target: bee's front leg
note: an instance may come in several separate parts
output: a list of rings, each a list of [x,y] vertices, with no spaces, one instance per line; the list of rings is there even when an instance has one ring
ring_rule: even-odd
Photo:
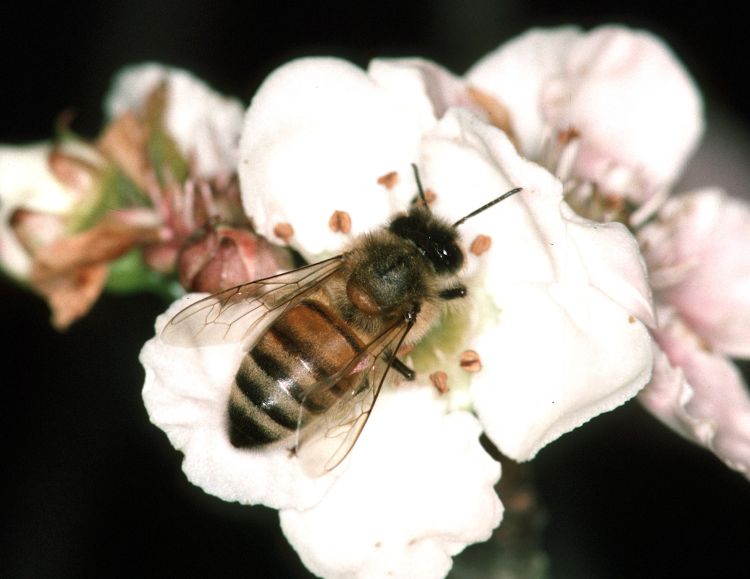
[[[414,370],[410,368],[405,364],[398,358],[394,358],[392,364],[392,368],[401,374],[406,380],[410,381],[414,380],[416,374]]]

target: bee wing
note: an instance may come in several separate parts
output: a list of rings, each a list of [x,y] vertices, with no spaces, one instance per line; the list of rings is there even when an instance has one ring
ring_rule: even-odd
[[[170,345],[196,347],[240,342],[250,336],[255,328],[265,327],[265,323],[276,317],[337,271],[343,262],[343,255],[335,257],[290,271],[237,286],[199,300],[182,309],[166,324],[161,333],[161,339]]]
[[[301,405],[302,410],[299,417],[295,450],[306,472],[314,476],[320,476],[331,471],[344,460],[356,442],[367,421],[400,345],[413,325],[413,321],[403,320],[388,328],[375,339],[340,372],[312,388]],[[304,402],[331,388],[342,379],[353,379],[356,385],[348,392],[342,395],[334,405],[319,417]]]

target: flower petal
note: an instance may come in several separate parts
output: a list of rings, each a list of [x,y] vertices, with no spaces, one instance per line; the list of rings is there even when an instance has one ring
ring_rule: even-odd
[[[660,315],[664,322],[654,335],[663,352],[657,359],[653,380],[638,396],[645,407],[666,424],[687,438],[710,449],[730,467],[750,478],[750,396],[739,372],[729,359],[706,349],[701,339],[677,316]]]
[[[540,137],[550,138],[573,129],[580,138],[575,174],[578,178],[596,183],[606,191],[629,194],[634,201],[641,202],[675,180],[697,143],[703,129],[702,102],[694,82],[664,42],[647,32],[631,30],[621,26],[604,26],[585,34],[572,29],[532,30],[484,58],[468,74],[469,80],[498,98],[510,109],[513,126],[518,132],[525,154],[540,159]]]
[[[480,426],[468,412],[458,411],[445,414],[445,403],[437,399],[431,387],[400,387],[394,391],[382,393],[365,430],[350,457],[348,468],[321,503],[310,510],[283,510],[280,515],[283,531],[310,570],[319,575],[331,578],[399,577],[410,578],[444,577],[451,566],[451,558],[469,544],[487,539],[501,520],[502,506],[493,488],[500,476],[500,467],[482,448],[478,440]]]
[[[256,449],[238,449],[230,444],[226,423],[230,387],[244,352],[239,344],[230,344],[200,348],[179,347],[165,344],[158,335],[171,317],[197,297],[194,293],[174,303],[156,322],[156,336],[145,344],[139,358],[146,371],[143,399],[151,421],[166,433],[174,447],[184,454],[183,470],[191,482],[221,499],[246,504],[262,504],[276,508],[307,508],[318,502],[335,479],[334,475],[312,478],[305,475],[297,460],[291,458],[288,450],[282,446]]]
[[[214,91],[188,72],[154,63],[146,63],[125,68],[115,78],[106,101],[105,108],[110,118],[118,117],[127,111],[140,111],[150,94],[162,83],[167,84],[168,98],[165,114],[166,128],[186,156],[194,158],[198,173],[202,176],[233,173],[236,167],[238,142],[242,125],[244,107],[237,99],[225,97]]]
[[[651,289],[648,283],[645,263],[641,255],[637,241],[624,225],[616,222],[600,223],[581,218],[566,208],[567,231],[571,241],[575,245],[587,271],[590,284],[606,295],[649,327],[654,327],[656,323],[652,300]]]
[[[649,333],[636,316],[652,319],[644,268],[632,238],[620,227],[602,226],[574,217],[562,200],[561,184],[542,168],[521,158],[502,132],[481,122],[465,111],[454,110],[443,119],[434,133],[425,139],[423,163],[426,181],[437,193],[436,209],[460,215],[478,205],[477,197],[487,200],[511,186],[523,186],[523,192],[461,225],[462,232],[492,234],[493,248],[478,259],[483,265],[476,268],[484,287],[472,287],[481,321],[469,346],[479,353],[484,368],[472,378],[471,389],[475,408],[488,435],[504,454],[519,460],[529,459],[544,445],[600,413],[614,408],[636,394],[650,378],[652,356]],[[481,306],[488,297],[492,306]]]
[[[731,356],[750,357],[750,256],[746,250],[750,245],[750,207],[745,201],[727,196],[723,191],[716,189],[705,189],[674,197],[663,208],[657,220],[643,229],[639,234],[648,264],[659,287],[657,293],[660,300],[674,307],[695,332],[713,348]]]
[[[563,284],[541,287],[530,285],[518,287],[515,295],[506,296],[498,325],[476,338],[472,345],[484,362],[482,371],[473,379],[471,390],[475,407],[487,434],[503,453],[517,460],[530,460],[545,445],[601,413],[614,409],[634,396],[649,381],[651,370],[650,338],[645,327],[599,291],[590,287],[570,288]]]
[[[421,58],[403,58],[401,59],[375,59],[370,62],[367,72],[371,79],[377,84],[390,92],[412,110],[412,114],[419,118],[422,130],[428,130],[452,107],[460,106],[470,108],[475,106],[464,81],[436,63]]]
[[[563,67],[565,56],[580,38],[581,33],[577,27],[566,26],[553,29],[532,29],[504,44],[478,61],[466,74],[468,81],[482,90],[492,95],[510,110],[513,129],[520,142],[522,153],[533,159],[539,158],[550,133],[543,112],[543,95],[547,80],[558,75]]]
[[[340,250],[350,237],[329,229],[328,223],[334,211],[346,212],[351,219],[350,235],[354,236],[382,224],[397,210],[404,209],[416,190],[409,164],[416,159],[421,132],[420,122],[407,105],[369,78],[364,71],[342,60],[327,58],[311,58],[294,61],[278,69],[268,77],[255,96],[247,113],[242,137],[239,170],[244,206],[262,235],[278,242],[279,224],[291,225],[290,243],[308,257],[317,257]],[[390,189],[380,179],[392,172],[397,172],[398,180]]]

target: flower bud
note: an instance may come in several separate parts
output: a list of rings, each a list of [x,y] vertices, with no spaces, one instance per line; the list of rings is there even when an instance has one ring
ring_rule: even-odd
[[[218,226],[209,230],[200,237],[186,244],[179,254],[177,264],[180,283],[187,291],[215,293],[240,284],[272,275],[279,270],[291,268],[291,257],[286,250],[273,245],[263,238],[247,230],[223,226]]]

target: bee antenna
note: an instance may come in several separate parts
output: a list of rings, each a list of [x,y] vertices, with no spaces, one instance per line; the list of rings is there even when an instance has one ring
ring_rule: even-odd
[[[523,190],[520,186],[507,192],[502,195],[470,213],[457,221],[451,226],[455,228],[463,224],[467,220],[472,217],[480,213],[502,201],[513,195],[522,191]]]
[[[430,209],[425,195],[419,174],[418,168],[416,164],[412,162],[411,166],[413,170],[414,175],[418,190],[419,195],[424,205],[428,210]]]

